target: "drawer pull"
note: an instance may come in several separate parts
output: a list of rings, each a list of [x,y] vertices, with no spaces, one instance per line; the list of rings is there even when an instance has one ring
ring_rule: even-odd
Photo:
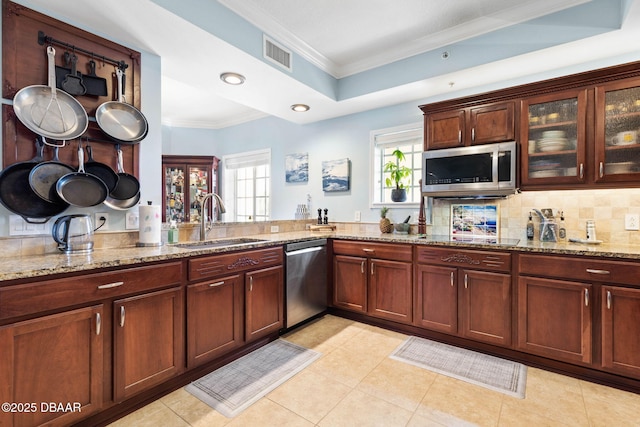
[[[109,289],[117,287],[124,285],[124,282],[122,281],[117,281],[119,282],[114,282],[106,284],[100,285],[96,288],[99,289]]]
[[[365,272],[365,261],[362,261],[361,264],[361,273],[364,274]]]
[[[609,291],[606,292],[607,296],[607,309],[611,310],[612,299],[611,292]]]
[[[584,297],[585,301],[585,306],[588,307],[589,305],[589,290],[587,289],[585,289]]]
[[[586,272],[593,274],[608,275],[610,274],[610,271],[598,269],[586,269]]]
[[[375,249],[366,248],[362,248],[363,252],[368,253],[375,253]]]
[[[468,289],[468,276],[466,273],[464,276],[464,283],[465,289]]]
[[[100,313],[96,313],[96,335],[98,335],[99,336],[101,332],[101,315]]]
[[[120,308],[120,323],[119,321],[120,327],[124,327],[125,321],[125,308],[126,307],[122,306]]]
[[[454,274],[453,270],[450,274],[450,283],[453,288],[454,286]]]
[[[219,281],[221,282],[217,282],[209,284],[209,287],[217,287],[225,284],[225,282],[223,281]]]

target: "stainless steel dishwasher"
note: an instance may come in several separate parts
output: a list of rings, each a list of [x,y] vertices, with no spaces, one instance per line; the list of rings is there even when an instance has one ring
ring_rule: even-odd
[[[285,245],[286,265],[286,329],[290,328],[326,310],[327,306],[327,239],[321,239],[294,243]]]

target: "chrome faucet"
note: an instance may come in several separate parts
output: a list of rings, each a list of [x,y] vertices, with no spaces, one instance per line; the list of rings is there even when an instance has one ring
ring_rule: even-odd
[[[219,213],[225,213],[226,209],[224,204],[221,198],[218,194],[214,193],[207,193],[203,198],[201,203],[202,215],[201,213],[200,234],[200,241],[205,241],[207,232],[212,228],[207,226],[207,219],[208,215],[207,210],[207,203],[209,199],[213,197],[215,200]],[[213,220],[210,222],[213,223]]]

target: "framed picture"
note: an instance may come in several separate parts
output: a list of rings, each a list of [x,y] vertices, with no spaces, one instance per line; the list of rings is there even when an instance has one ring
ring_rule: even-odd
[[[495,239],[499,238],[499,214],[497,205],[461,205],[451,204],[451,229],[450,234],[453,240],[476,239]]]
[[[285,168],[286,182],[289,183],[308,182],[308,153],[301,154],[298,153],[286,155],[285,160]]]
[[[350,162],[348,158],[322,162],[322,186],[324,192],[333,192],[348,191],[350,188]]]

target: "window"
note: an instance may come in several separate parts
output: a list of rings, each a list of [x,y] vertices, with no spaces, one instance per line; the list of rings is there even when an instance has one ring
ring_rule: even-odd
[[[256,151],[236,154],[223,157],[224,172],[225,200],[227,210],[226,217],[227,221],[240,222],[267,221],[270,217],[270,150]]]
[[[421,190],[419,183],[421,176],[421,169],[423,146],[423,134],[422,123],[371,131],[371,137],[372,146],[371,153],[372,188],[371,195],[371,203],[373,207],[394,203],[395,206],[402,205],[416,205],[420,204]],[[406,181],[407,201],[395,203],[391,201],[391,191],[394,187],[387,187],[385,182],[388,174],[384,173],[384,166],[388,161],[393,160],[392,154],[395,149],[401,150],[405,156],[404,166],[411,168],[413,173]]]

